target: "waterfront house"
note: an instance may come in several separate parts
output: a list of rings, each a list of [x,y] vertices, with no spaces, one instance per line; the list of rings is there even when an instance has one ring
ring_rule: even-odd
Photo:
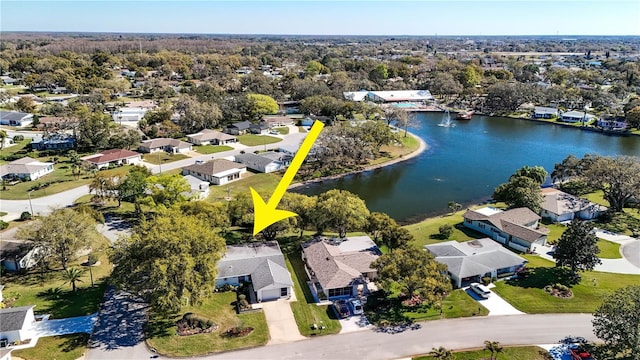
[[[250,289],[250,302],[275,300],[283,298],[291,298],[293,283],[290,273],[287,269],[283,254],[277,242],[271,242],[253,243],[241,245],[227,245],[224,257],[217,263],[218,271],[216,277],[216,287],[220,287],[226,284],[237,286],[241,284],[247,284]]]
[[[414,101],[417,102],[425,102],[435,100],[429,90],[405,90],[383,91],[371,91],[361,90],[363,91],[343,92],[343,95],[346,100],[362,102],[360,101],[372,101],[378,103],[386,103]]]
[[[139,146],[138,151],[145,153],[150,153],[158,151],[163,151],[174,154],[181,153],[186,153],[192,150],[192,144],[177,139],[165,138],[157,138],[153,139],[142,141]]]
[[[524,267],[527,260],[510,251],[490,238],[483,238],[464,242],[450,241],[428,245],[424,248],[432,254],[437,262],[447,265],[449,275],[455,288],[460,288],[474,282],[481,282],[483,277],[498,278],[512,275]]]
[[[219,131],[207,129],[204,129],[197,133],[187,135],[187,141],[195,145],[224,145],[237,142],[237,138],[236,137]]]
[[[0,125],[6,125],[11,126],[24,127],[30,125],[33,121],[33,114],[26,113],[22,112],[12,111],[8,111],[0,110]]]
[[[570,111],[562,113],[561,117],[561,121],[564,122],[572,123],[583,122],[583,120],[585,124],[589,122],[595,118],[595,116],[594,115],[579,111]]]
[[[235,161],[245,165],[250,169],[263,173],[269,173],[283,169],[289,164],[291,157],[283,153],[270,152],[256,154],[250,153],[240,154],[235,156]]]
[[[222,185],[240,179],[241,175],[246,172],[246,166],[241,164],[224,159],[217,159],[208,162],[196,161],[195,164],[182,168],[182,174],[194,176],[201,180],[217,185]]]
[[[23,342],[23,341],[32,339],[35,335],[35,323],[36,321],[33,309],[36,305],[28,305],[30,306],[13,307],[0,309],[0,348],[5,348],[10,344]]]
[[[558,118],[559,116],[559,111],[557,108],[547,107],[534,107],[534,109],[533,118],[538,119],[551,119]]]
[[[92,167],[99,169],[105,168],[110,166],[131,165],[138,165],[142,160],[140,153],[124,149],[109,149],[96,154],[86,156],[81,158],[85,163]]]
[[[612,118],[610,119],[599,119],[597,122],[597,126],[603,129],[613,131],[621,131],[625,130],[629,127],[630,127],[628,123],[626,122],[624,118]]]
[[[464,215],[464,226],[470,228],[488,236],[494,240],[514,250],[525,252],[533,251],[536,246],[545,246],[549,230],[539,224],[540,216],[527,208],[517,208],[506,210],[502,210],[491,207],[486,207],[481,209],[471,210],[467,210]]]
[[[49,162],[42,162],[29,157],[25,157],[11,162],[5,165],[0,166],[0,177],[7,180],[14,179],[30,180],[33,181],[54,171],[54,164]]]
[[[372,283],[377,275],[377,270],[370,266],[381,254],[375,243],[367,236],[358,236],[343,239],[331,238],[317,238],[302,244],[302,258],[305,263],[305,269],[312,283],[311,289],[318,298],[326,297],[330,300],[341,298],[347,298],[367,293],[376,286]]]
[[[544,199],[541,205],[541,217],[549,220],[553,222],[561,222],[570,221],[575,218],[586,220],[594,219],[598,217],[608,209],[604,206],[600,205],[553,188],[544,188],[542,192]]]

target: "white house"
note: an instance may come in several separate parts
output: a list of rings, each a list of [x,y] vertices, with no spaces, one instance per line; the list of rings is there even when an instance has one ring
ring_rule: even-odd
[[[293,282],[278,243],[274,241],[241,245],[227,246],[225,255],[218,263],[218,272],[216,278],[216,288],[227,284],[235,286],[245,283],[250,285],[251,302],[258,302],[290,297],[292,293]]]
[[[106,150],[99,153],[87,156],[81,158],[84,162],[95,168],[100,169],[113,165],[117,166],[126,164],[129,165],[137,165],[142,161],[141,154],[136,152],[123,149],[109,149],[111,150]]]
[[[630,125],[623,119],[599,119],[597,122],[597,126],[607,130],[611,130],[618,131],[627,129]]]
[[[191,175],[201,180],[217,185],[222,185],[240,179],[241,175],[246,172],[246,166],[224,159],[217,159],[212,161],[206,162],[197,161],[195,164],[182,168],[182,175]]]
[[[153,139],[142,141],[138,148],[139,151],[146,153],[150,153],[158,151],[163,151],[174,154],[179,153],[186,153],[192,150],[192,144],[177,139],[165,138],[156,138]]]
[[[480,282],[483,277],[497,278],[512,275],[524,267],[527,260],[508,250],[501,245],[489,238],[484,238],[464,242],[450,241],[428,245],[424,246],[426,250],[433,254],[437,262],[447,265],[449,275],[455,287],[459,288],[467,285],[473,282]]]
[[[269,173],[286,168],[290,161],[291,157],[283,153],[271,152],[266,152],[264,153],[256,154],[250,153],[240,154],[235,156],[235,161],[244,165],[253,170],[263,173]]]
[[[32,181],[37,179],[54,171],[54,164],[47,162],[41,162],[35,159],[29,157],[25,157],[11,162],[5,165],[0,166],[0,178],[7,179],[18,178]]]
[[[33,114],[26,113],[22,112],[0,110],[0,125],[4,125],[22,127],[30,125],[33,121]]]
[[[26,306],[0,309],[0,348],[15,342],[19,342],[31,339],[35,336],[34,326],[35,320],[34,312],[33,311],[34,305]]]
[[[542,246],[546,245],[547,235],[550,231],[539,224],[540,217],[528,208],[520,208],[510,209],[505,211],[491,207],[487,207],[475,210],[467,210],[464,216],[464,226],[470,228],[488,236],[494,240],[515,250],[524,252],[531,251],[538,245]]]
[[[584,121],[584,123],[587,123],[596,117],[594,115],[579,111],[570,111],[562,113],[561,117],[561,121],[564,122],[575,123]]]
[[[124,107],[112,113],[112,117],[113,121],[119,124],[124,124],[132,122],[138,123],[145,115],[148,109],[140,107]]]
[[[314,286],[310,287],[319,299],[323,293],[329,300],[351,297],[369,292],[369,288],[377,276],[377,270],[370,266],[381,254],[375,243],[367,235],[342,239],[317,238],[302,244],[302,258],[305,262],[305,269]]]
[[[553,188],[544,188],[542,192],[544,199],[541,205],[541,217],[556,222],[560,222],[569,221],[575,218],[586,220],[594,219],[598,217],[607,210],[607,207],[600,205]]]
[[[559,111],[557,108],[547,107],[534,107],[534,109],[533,118],[550,119],[559,117]]]

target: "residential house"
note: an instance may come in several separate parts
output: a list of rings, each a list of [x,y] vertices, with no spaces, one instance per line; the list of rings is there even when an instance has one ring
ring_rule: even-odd
[[[210,188],[210,183],[202,180],[194,176],[190,175],[186,175],[185,178],[190,187],[190,191],[186,194],[186,197],[192,200],[201,200],[206,199],[209,195],[210,191],[209,186]]]
[[[266,134],[268,133],[270,128],[268,124],[264,121],[260,121],[259,123],[250,125],[250,132],[254,134]]]
[[[347,298],[367,293],[376,286],[372,283],[377,275],[377,270],[370,266],[381,254],[375,243],[367,235],[342,239],[317,238],[302,244],[302,257],[305,263],[305,269],[312,283],[311,289],[318,298],[326,297],[330,300],[341,298]]]
[[[464,226],[470,228],[488,236],[494,240],[514,250],[525,252],[533,251],[536,246],[545,246],[549,230],[538,223],[541,218],[535,213],[527,208],[517,208],[504,211],[491,207],[486,207],[475,210],[467,210],[464,215]]]
[[[256,154],[250,153],[240,154],[235,156],[235,161],[242,164],[253,170],[263,173],[269,173],[286,168],[292,158],[283,153],[271,152],[266,152],[264,153]]]
[[[554,222],[561,222],[570,221],[575,218],[586,220],[594,219],[598,217],[607,210],[607,207],[600,205],[553,188],[544,188],[542,192],[544,199],[541,205],[541,217]]]
[[[15,179],[17,178],[25,180],[35,180],[54,171],[54,164],[47,162],[41,162],[35,159],[29,157],[25,157],[11,162],[5,165],[0,166],[0,177],[4,179]]]
[[[609,119],[599,119],[597,122],[597,126],[602,128],[606,130],[616,131],[620,131],[625,130],[630,126],[625,120],[624,118],[613,118]]]
[[[294,119],[286,116],[274,116],[270,117],[264,117],[263,120],[270,128],[275,127],[283,127],[285,126],[294,124]]]
[[[131,165],[138,165],[142,160],[140,153],[124,149],[109,149],[111,150],[106,150],[99,153],[83,157],[81,159],[90,166],[99,169],[105,168],[110,166]]]
[[[112,117],[113,121],[119,124],[126,124],[131,122],[136,123],[143,119],[148,109],[140,107],[123,107],[118,110],[113,112]]]
[[[237,138],[236,137],[219,131],[207,129],[204,129],[197,133],[187,135],[188,142],[197,145],[224,145],[237,142]]]
[[[551,119],[558,118],[560,113],[558,109],[557,108],[547,107],[534,107],[534,109],[533,118],[540,119]]]
[[[18,79],[15,79],[7,75],[2,75],[1,77],[0,75],[0,80],[6,85],[13,85],[19,81]]]
[[[34,326],[36,319],[33,311],[34,305],[17,307],[0,309],[0,348],[6,348],[8,344],[16,343],[32,339],[35,335]]]
[[[13,272],[23,270],[28,270],[37,264],[42,254],[43,248],[34,246],[32,242],[20,242],[9,240],[0,241],[0,265],[7,271]]]
[[[295,156],[300,146],[299,144],[286,144],[284,145],[280,145],[278,149],[278,151],[287,155],[291,157]]]
[[[158,151],[163,151],[174,154],[181,153],[186,153],[192,150],[192,144],[177,139],[165,138],[156,138],[153,139],[142,141],[138,148],[139,151],[145,153],[150,153]]]
[[[249,132],[252,124],[248,121],[244,121],[240,122],[234,123],[226,127],[224,130],[225,133],[233,135],[240,135]]]
[[[201,180],[210,182],[211,184],[222,185],[240,179],[241,175],[246,172],[246,166],[224,159],[217,159],[207,162],[197,161],[195,164],[182,168],[182,174],[195,176]]]
[[[38,150],[44,150],[63,151],[73,149],[75,146],[76,140],[74,136],[69,134],[61,133],[52,133],[38,141],[34,141],[30,144],[32,148]]]
[[[424,248],[432,254],[437,262],[447,265],[449,275],[455,288],[460,288],[474,282],[480,282],[483,277],[497,278],[512,275],[524,267],[527,260],[508,250],[501,245],[489,238],[483,238],[464,242],[450,241],[428,245]]]
[[[275,300],[283,298],[289,298],[292,294],[293,281],[285,263],[284,257],[277,242],[254,243],[241,245],[227,246],[225,255],[218,263],[218,272],[216,278],[216,287],[220,287],[226,284],[236,286],[247,283],[250,287],[251,302]]]
[[[33,121],[33,114],[26,113],[22,112],[12,111],[8,111],[0,110],[0,125],[6,125],[11,126],[24,127],[30,125]]]
[[[385,103],[409,101],[424,102],[435,100],[429,90],[407,90],[385,91],[370,91],[362,90],[364,91],[346,92],[342,92],[346,100],[357,101],[371,101],[379,103]]]
[[[58,131],[63,130],[70,128],[73,122],[70,118],[62,117],[45,117],[39,117],[38,122],[37,128],[44,130],[45,134],[50,133],[54,133]]]
[[[569,111],[567,112],[562,113],[561,117],[561,121],[564,122],[575,123],[584,121],[585,124],[589,122],[596,117],[594,115],[579,111]]]

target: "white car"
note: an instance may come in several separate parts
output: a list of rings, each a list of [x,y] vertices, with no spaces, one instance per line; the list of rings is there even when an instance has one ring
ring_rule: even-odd
[[[353,315],[359,315],[363,314],[363,308],[361,303],[360,300],[356,299],[354,299],[349,301],[349,306]]]
[[[485,286],[481,284],[477,283],[473,283],[470,285],[470,289],[474,292],[481,297],[485,299],[489,298],[491,291]]]

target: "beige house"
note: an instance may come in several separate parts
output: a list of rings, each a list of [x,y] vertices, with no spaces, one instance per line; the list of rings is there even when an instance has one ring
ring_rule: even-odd
[[[217,159],[207,162],[197,161],[195,164],[182,168],[182,175],[186,176],[189,175],[193,176],[201,180],[217,185],[222,185],[240,179],[241,175],[247,171],[247,166],[224,159]]]
[[[186,135],[189,142],[195,145],[223,145],[237,142],[237,138],[235,136],[218,131],[208,129],[204,129],[198,133]]]
[[[11,162],[5,165],[0,166],[0,177],[4,179],[12,179],[19,178],[25,180],[35,180],[54,171],[54,164],[49,162],[42,162],[29,157],[25,157]]]
[[[192,144],[180,140],[168,138],[157,138],[143,141],[139,146],[138,150],[145,153],[150,153],[158,151],[164,151],[170,153],[186,153],[192,150]]]
[[[111,166],[128,165],[135,165],[140,163],[142,159],[140,153],[124,149],[109,149],[111,150],[106,150],[99,153],[87,156],[81,158],[84,162],[95,168],[100,169]]]

